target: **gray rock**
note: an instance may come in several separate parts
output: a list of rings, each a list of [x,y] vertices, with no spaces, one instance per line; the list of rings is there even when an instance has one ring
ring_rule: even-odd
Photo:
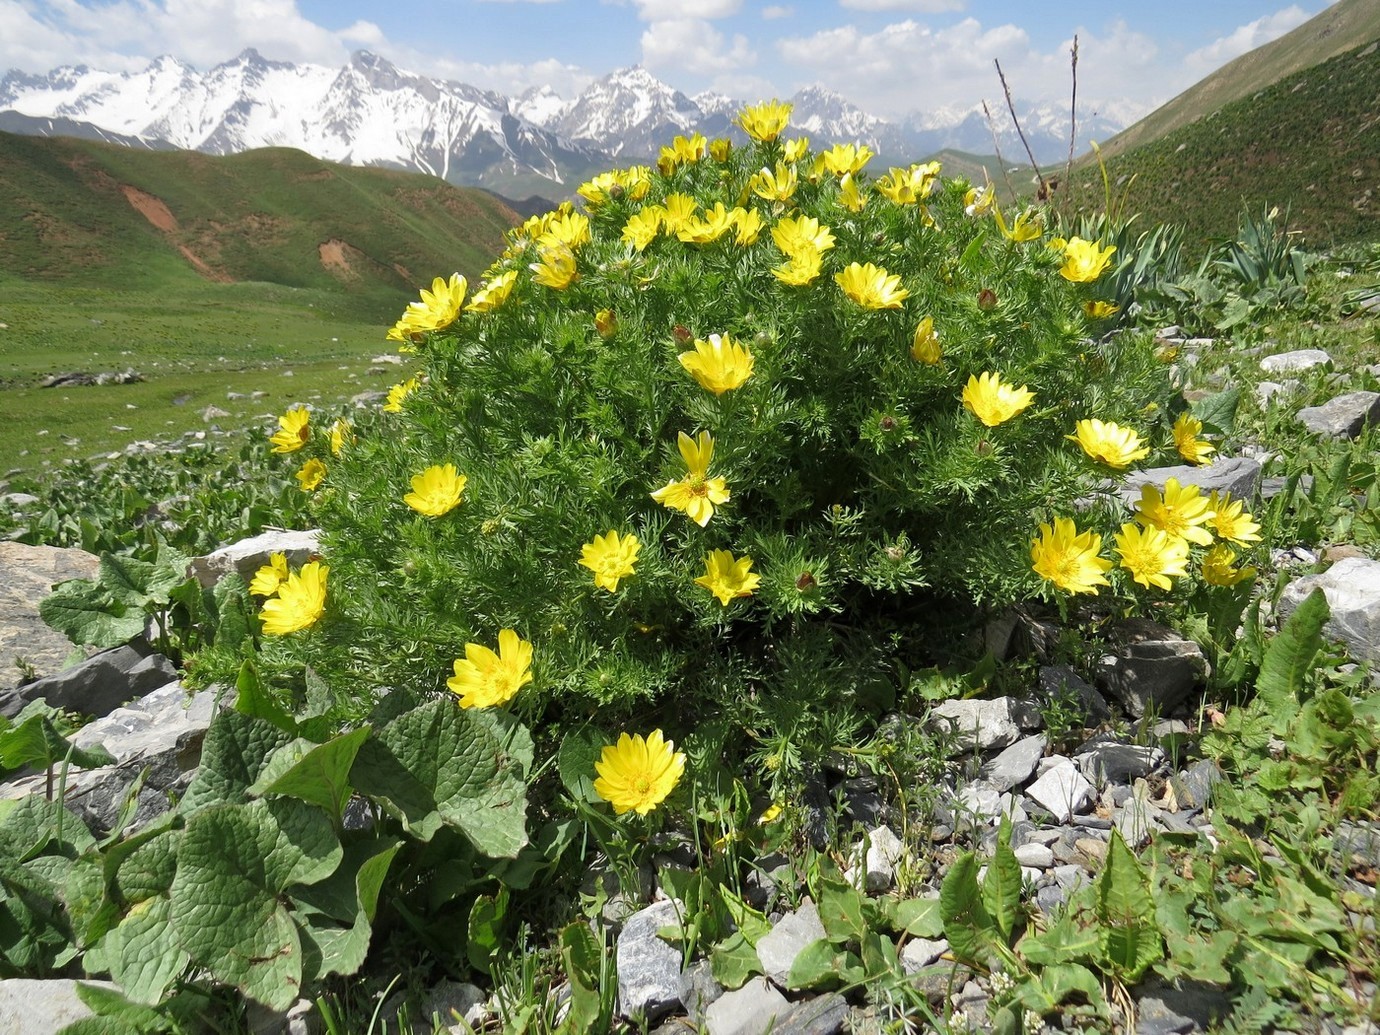
[[[1065,759],[1062,763],[1053,767],[1027,788],[1025,793],[1053,816],[1058,822],[1066,822],[1085,807],[1092,798],[1093,788],[1072,761]]]
[[[876,827],[885,821],[887,812],[886,805],[871,778],[854,778],[843,782],[844,806],[850,818],[866,827]]]
[[[0,715],[13,719],[30,701],[43,700],[53,707],[97,717],[103,716],[127,701],[135,699],[176,679],[178,671],[167,658],[143,644],[128,644],[100,652],[77,664],[13,690],[0,691]]]
[[[1048,665],[1040,667],[1039,676],[1038,702],[1046,708],[1062,700],[1072,703],[1080,709],[1085,725],[1095,725],[1110,719],[1112,714],[1105,697],[1067,665]]]
[[[1338,825],[1334,838],[1334,851],[1348,859],[1355,857],[1370,867],[1380,867],[1380,825],[1369,823],[1360,824],[1348,822],[1343,822]]]
[[[661,901],[642,909],[627,920],[617,942],[616,955],[620,1013],[627,1018],[639,1017],[650,1023],[681,1004],[681,952],[658,937],[656,932],[662,927],[676,925],[680,920],[680,911],[674,901]]]
[[[1280,353],[1263,358],[1260,362],[1260,369],[1267,373],[1293,373],[1305,371],[1316,367],[1332,365],[1332,359],[1328,353],[1315,349],[1306,349]]]
[[[20,686],[28,668],[40,678],[62,670],[72,653],[81,658],[90,652],[74,646],[64,634],[50,628],[39,615],[38,606],[57,583],[76,578],[95,579],[99,570],[99,558],[76,548],[65,549],[0,541],[0,691]]]
[[[1136,1035],[1166,1035],[1209,1030],[1230,1015],[1234,1006],[1231,993],[1213,985],[1182,979],[1174,985],[1152,977],[1138,988]]]
[[[319,552],[319,530],[298,531],[270,530],[218,549],[207,555],[192,559],[189,573],[197,578],[202,587],[211,587],[224,575],[236,573],[247,582],[251,581],[259,568],[269,563],[272,553],[284,553],[290,566],[298,567]]]
[[[999,792],[1007,791],[1024,783],[1033,773],[1046,748],[1046,737],[1042,734],[1021,739],[1005,749],[984,764],[980,770],[981,778]]]
[[[76,981],[68,979],[53,979],[41,980],[13,978],[0,980],[0,1035],[53,1035],[69,1024],[93,1016],[93,1012],[76,995]],[[115,985],[106,981],[82,981],[114,991],[119,991]]]
[[[783,988],[787,987],[790,970],[801,951],[812,942],[825,938],[825,931],[816,905],[807,898],[796,911],[785,916],[757,943],[756,952],[766,974],[777,985]]]
[[[15,492],[0,494],[0,503],[3,503],[17,510],[37,502],[39,498],[31,494]]]
[[[1198,810],[1206,807],[1211,799],[1213,789],[1225,776],[1215,759],[1203,759],[1182,771],[1175,777],[1171,777],[1171,785],[1180,808]]]
[[[862,855],[861,867],[855,866],[846,871],[845,878],[851,883],[865,891],[875,893],[887,890],[894,881],[896,865],[905,853],[905,845],[887,826],[880,826],[869,831],[865,854],[860,844],[855,850],[855,855]]]
[[[136,810],[130,824],[135,829],[170,809],[172,799],[183,794],[199,763],[202,740],[216,709],[216,690],[207,688],[190,698],[181,684],[174,682],[83,727],[70,738],[78,748],[105,747],[116,759],[116,765],[92,770],[69,769],[66,780],[67,804],[92,828],[111,830],[129,790],[142,775]],[[0,799],[15,799],[45,790],[46,776],[39,774],[0,784]]]
[[[1038,869],[1047,869],[1053,867],[1055,863],[1054,855],[1052,849],[1045,845],[1036,843],[1029,843],[1020,846],[1013,851],[1018,863],[1024,867],[1030,867]]]
[[[713,976],[711,965],[708,960],[701,960],[691,965],[682,975],[680,994],[681,1002],[692,1025],[698,1028],[704,1023],[706,1012],[711,1004],[723,995],[725,991]]]
[[[1189,1035],[1199,1029],[1193,1018],[1178,1013],[1157,997],[1149,996],[1139,1000],[1137,1011],[1135,1035]]]
[[[1365,427],[1380,423],[1380,393],[1360,391],[1340,395],[1317,407],[1304,407],[1297,412],[1297,420],[1315,434],[1335,439],[1356,439]]]
[[[1174,478],[1182,485],[1197,485],[1205,495],[1212,491],[1229,492],[1236,499],[1251,499],[1256,494],[1262,468],[1258,461],[1245,457],[1219,457],[1212,463],[1201,466],[1182,465],[1130,471],[1123,481],[1120,493],[1127,506],[1131,507],[1140,500],[1142,485],[1150,484],[1162,491],[1169,478]]]
[[[1262,410],[1268,409],[1272,402],[1278,399],[1282,401],[1297,391],[1302,385],[1295,379],[1288,379],[1283,382],[1261,381],[1255,386],[1254,395],[1258,405]]]
[[[993,786],[981,780],[975,780],[960,788],[952,800],[955,826],[959,829],[985,826],[997,822],[1010,806],[1010,795],[1001,793]]]
[[[1332,614],[1323,630],[1327,637],[1344,642],[1350,656],[1358,661],[1380,662],[1380,562],[1366,558],[1348,557],[1336,562],[1325,573],[1298,578],[1287,585],[1279,602],[1280,619],[1286,619],[1307,597],[1315,588],[1322,588]]]
[[[1205,682],[1210,670],[1206,657],[1197,643],[1182,638],[1171,629],[1146,620],[1130,620],[1123,625],[1122,636],[1125,641],[1116,653],[1103,656],[1094,667],[1097,685],[1114,696],[1132,718],[1140,718],[1151,711],[1158,715],[1168,714],[1181,704],[1195,687]]]
[[[849,1010],[847,1001],[839,993],[830,993],[797,1004],[769,1030],[772,1035],[838,1035],[843,1029]]]
[[[323,1029],[321,1017],[314,1003],[302,997],[285,1012],[281,1012],[249,999],[246,1004],[246,1026],[250,1035],[319,1035]]]
[[[955,756],[976,749],[982,751],[1009,746],[1019,738],[1020,732],[1011,698],[1006,697],[989,700],[952,700],[941,703],[930,710],[926,722],[934,729],[951,734],[950,753]]]
[[[1165,763],[1164,753],[1157,747],[1103,741],[1085,746],[1084,750],[1074,756],[1081,772],[1098,787],[1108,784],[1129,784],[1135,779],[1145,777]]]
[[[786,1016],[791,1008],[784,996],[764,978],[759,976],[751,979],[741,988],[726,993],[708,1007],[705,1016],[705,1026],[710,1035],[761,1035],[774,1030],[777,1019]]]
[[[912,938],[905,943],[899,955],[903,970],[908,975],[912,975],[939,959],[941,955],[950,948],[947,939],[941,938],[933,940],[921,938]]]
[[[1129,847],[1138,848],[1147,843],[1150,839],[1154,825],[1153,820],[1158,811],[1141,796],[1131,796],[1119,811],[1115,819],[1115,827]]]

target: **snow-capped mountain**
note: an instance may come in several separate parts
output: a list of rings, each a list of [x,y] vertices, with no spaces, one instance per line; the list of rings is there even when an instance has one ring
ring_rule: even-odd
[[[0,113],[10,110],[6,124],[27,132],[61,132],[56,126],[86,124],[89,130],[221,155],[266,146],[296,147],[326,160],[422,171],[458,184],[485,186],[515,196],[523,191],[565,197],[589,174],[614,165],[651,161],[676,134],[743,137],[734,120],[743,103],[713,92],[689,97],[636,66],[611,72],[568,100],[543,86],[514,97],[402,70],[378,55],[359,50],[342,69],[267,60],[252,49],[203,73],[173,57],[160,57],[141,71],[116,73],[69,65],[40,76],[13,71],[0,80]],[[878,119],[830,90],[811,86],[793,95],[792,132],[808,134],[818,146],[840,141],[862,143],[892,161],[916,161],[948,146],[984,154],[993,151],[991,131],[980,108],[920,111],[899,123]],[[1067,113],[1055,106],[1031,106],[1022,111],[1022,125],[1039,161],[1055,161],[1067,153]],[[1004,112],[994,109],[1003,155],[1020,160],[1024,154]],[[1089,138],[1104,139],[1121,127],[1114,120],[1080,118],[1080,151]]]

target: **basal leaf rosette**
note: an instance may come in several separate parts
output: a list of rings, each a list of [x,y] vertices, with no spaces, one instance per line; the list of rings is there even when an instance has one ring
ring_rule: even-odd
[[[548,720],[674,698],[681,724],[724,710],[752,728],[808,723],[893,672],[898,626],[925,625],[938,597],[997,604],[1029,594],[1041,581],[1030,568],[1030,532],[1055,500],[1076,500],[1098,476],[1064,437],[1095,401],[1099,416],[1128,421],[1169,389],[1147,343],[1092,341],[1078,284],[1059,274],[1064,257],[1042,244],[1039,218],[965,200],[971,186],[930,164],[875,169],[864,151],[814,150],[771,118],[746,146],[686,137],[667,145],[659,163],[606,172],[580,187],[580,202],[524,221],[451,322],[404,335],[421,368],[413,388],[357,420],[312,504],[323,528],[332,584],[328,625],[349,630],[292,640],[319,671],[349,672],[351,685],[441,694],[468,644],[495,644],[504,629],[532,645],[531,679],[498,708]],[[458,504],[417,509],[416,475],[446,465],[465,478]],[[705,592],[706,557],[750,559],[751,594]]]

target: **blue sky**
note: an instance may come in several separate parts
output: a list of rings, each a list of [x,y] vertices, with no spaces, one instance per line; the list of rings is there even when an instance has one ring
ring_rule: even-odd
[[[567,98],[591,80],[617,68],[640,63],[662,80],[690,94],[709,88],[748,100],[787,95],[814,82],[835,90],[875,114],[892,117],[927,108],[965,108],[1002,97],[992,60],[999,59],[1017,96],[1029,100],[1065,100],[1069,90],[1069,45],[1078,34],[1080,108],[1131,121],[1234,57],[1290,30],[1328,6],[1328,0],[1157,0],[1153,3],[1110,0],[803,0],[757,3],[740,0],[395,0],[386,4],[331,0],[0,0],[0,68],[41,73],[64,63],[131,71],[160,54],[172,54],[204,70],[252,45],[268,58],[339,66],[353,49],[371,49],[405,68],[512,94],[545,83]]]

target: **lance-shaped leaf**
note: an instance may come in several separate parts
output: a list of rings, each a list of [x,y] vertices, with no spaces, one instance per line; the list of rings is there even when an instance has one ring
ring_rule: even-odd
[[[1098,921],[1100,948],[1105,961],[1113,974],[1128,984],[1135,984],[1150,966],[1163,957],[1163,940],[1157,923],[1155,905],[1144,871],[1118,832],[1113,830],[1104,868],[1097,881],[1095,909]]]
[[[349,774],[361,746],[369,736],[371,730],[366,726],[318,745],[301,739],[288,743],[274,755],[247,793],[259,796],[274,794],[291,796],[324,808],[338,825],[352,793]]]

